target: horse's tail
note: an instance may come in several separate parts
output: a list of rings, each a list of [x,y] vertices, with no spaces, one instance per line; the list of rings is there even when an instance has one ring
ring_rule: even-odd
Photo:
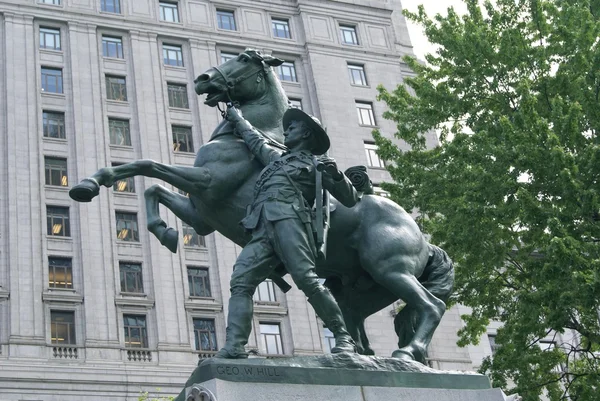
[[[423,273],[419,279],[422,285],[433,295],[446,303],[449,299],[454,285],[454,270],[453,263],[445,251],[435,245],[429,244],[429,258]],[[416,309],[411,305],[407,304],[397,315],[394,321],[395,330],[399,338],[399,348],[406,346],[413,338],[417,324],[418,315]]]

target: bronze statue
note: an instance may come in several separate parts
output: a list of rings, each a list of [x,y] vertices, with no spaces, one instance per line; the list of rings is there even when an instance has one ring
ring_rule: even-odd
[[[338,303],[348,330],[355,342],[359,353],[372,354],[364,329],[364,319],[401,298],[407,303],[395,318],[395,328],[399,337],[398,348],[392,356],[424,361],[427,346],[445,310],[445,304],[453,288],[453,265],[444,251],[426,241],[415,222],[405,210],[390,200],[376,195],[366,195],[353,207],[349,208],[332,197],[331,202],[336,210],[331,213],[326,259],[317,260],[316,274],[324,279]],[[77,201],[88,202],[99,193],[99,185],[111,187],[115,181],[138,175],[158,178],[189,193],[189,198],[171,191],[160,185],[153,186],[146,191],[148,229],[174,253],[177,248],[178,234],[159,217],[158,204],[162,203],[201,235],[206,235],[216,230],[243,247],[251,240],[251,235],[238,223],[246,216],[246,206],[253,202],[255,185],[264,166],[250,151],[244,141],[236,136],[233,124],[225,119],[214,131],[210,141],[199,149],[194,167],[175,167],[148,160],[142,160],[115,167],[103,168],[71,189],[70,196]],[[247,49],[237,57],[200,75],[195,81],[197,94],[207,94],[205,104],[215,107],[220,102],[239,102],[239,109],[252,126],[261,132],[272,147],[284,150],[282,119],[289,107],[286,95],[271,67],[282,64],[282,60]]]
[[[289,150],[285,152],[269,145],[263,136],[232,106],[225,117],[236,126],[236,134],[241,136],[252,153],[260,163],[264,165],[254,189],[253,200],[241,224],[252,233],[252,238],[237,259],[231,279],[231,292],[225,345],[215,356],[222,358],[244,358],[248,356],[244,348],[252,329],[253,295],[258,285],[268,277],[281,262],[296,284],[305,294],[318,315],[334,335],[336,344],[331,353],[355,352],[355,344],[345,327],[341,311],[330,292],[320,283],[315,272],[315,264],[318,254],[313,236],[312,215],[312,206],[316,197],[323,193],[316,193],[317,180],[321,180],[325,189],[330,191],[345,206],[352,207],[359,201],[359,197],[351,182],[339,171],[333,159],[323,159],[319,162],[315,156],[326,153],[330,145],[328,137],[318,120],[297,109],[289,108],[283,116],[284,144]],[[320,163],[324,165],[325,174],[316,174]]]

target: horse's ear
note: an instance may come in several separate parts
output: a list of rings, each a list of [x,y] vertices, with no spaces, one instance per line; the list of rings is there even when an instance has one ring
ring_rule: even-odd
[[[263,55],[263,60],[265,63],[266,64],[273,67],[282,65],[284,62],[284,60],[274,57],[273,57],[269,55],[265,55],[264,57]]]

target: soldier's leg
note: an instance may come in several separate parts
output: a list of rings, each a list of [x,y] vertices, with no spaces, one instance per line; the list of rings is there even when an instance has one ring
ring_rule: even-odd
[[[347,352],[355,352],[355,344],[346,328],[341,311],[333,296],[319,281],[315,271],[315,254],[311,247],[308,235],[303,223],[298,219],[286,219],[267,224],[267,233],[271,237],[276,254],[281,260],[292,277],[298,288],[304,292],[316,313],[334,335],[337,344],[331,351],[332,353]]]
[[[231,296],[229,302],[226,335],[226,345],[214,356],[220,358],[248,358],[244,347],[247,343],[252,327],[253,303],[252,297],[257,287],[272,271],[280,263],[265,233],[262,223],[254,232],[252,239],[243,249],[236,261],[230,283]]]

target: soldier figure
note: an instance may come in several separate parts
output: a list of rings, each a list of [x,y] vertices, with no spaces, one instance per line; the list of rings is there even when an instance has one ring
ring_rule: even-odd
[[[252,239],[244,248],[236,261],[230,284],[231,293],[226,333],[226,345],[214,356],[220,358],[248,358],[244,348],[250,334],[253,310],[253,295],[258,285],[268,277],[281,262],[299,289],[303,291],[317,314],[334,335],[336,344],[331,353],[355,352],[355,344],[346,329],[342,314],[332,295],[319,281],[315,271],[315,264],[317,252],[311,226],[311,206],[316,198],[317,156],[326,153],[330,145],[329,138],[318,120],[298,109],[291,108],[283,115],[284,143],[288,149],[287,153],[271,147],[259,132],[234,107],[230,107],[226,118],[235,125],[237,135],[243,139],[254,156],[265,166],[255,186],[254,199],[241,223],[248,230],[252,230]],[[346,207],[353,207],[359,200],[359,196],[349,180],[338,169],[334,159],[321,159],[325,167],[322,176],[322,186]]]

